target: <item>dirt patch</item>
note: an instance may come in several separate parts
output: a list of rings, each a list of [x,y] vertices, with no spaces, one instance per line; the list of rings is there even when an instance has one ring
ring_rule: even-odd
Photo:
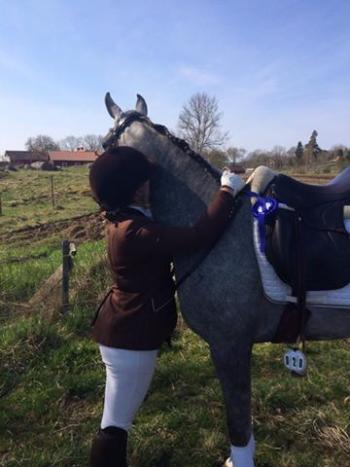
[[[9,233],[0,235],[0,240],[10,242],[14,244],[19,243],[24,243],[28,241],[33,242],[46,238],[55,234],[59,234],[62,239],[66,238],[71,241],[75,241],[80,242],[90,240],[97,240],[103,238],[104,234],[104,225],[102,216],[99,214],[88,214],[54,222],[27,227],[16,230]]]

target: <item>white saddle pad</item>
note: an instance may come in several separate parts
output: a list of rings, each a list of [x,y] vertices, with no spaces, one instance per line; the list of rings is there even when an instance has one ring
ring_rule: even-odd
[[[253,219],[253,229],[254,245],[262,282],[264,293],[267,299],[274,303],[283,304],[290,302],[296,302],[295,297],[292,297],[291,287],[280,279],[272,266],[268,261],[264,253],[260,252],[259,241],[259,234],[258,223],[256,219]],[[350,283],[344,287],[336,290],[318,291],[307,291],[306,304],[313,305],[324,307],[341,308],[350,308]],[[347,223],[348,223],[346,219],[346,227],[348,227]]]

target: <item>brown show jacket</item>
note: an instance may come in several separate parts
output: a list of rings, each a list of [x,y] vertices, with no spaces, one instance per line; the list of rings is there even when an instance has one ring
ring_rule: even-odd
[[[109,224],[107,229],[108,255],[114,282],[112,290],[100,310],[93,327],[92,336],[98,343],[111,347],[135,350],[149,350],[158,349],[165,340],[169,339],[176,325],[177,316],[174,295],[174,283],[169,269],[173,255],[190,254],[202,248],[209,248],[223,231],[232,215],[233,201],[232,195],[220,189],[200,219],[192,227],[173,227],[161,225],[134,209],[128,209],[119,215],[115,222]]]

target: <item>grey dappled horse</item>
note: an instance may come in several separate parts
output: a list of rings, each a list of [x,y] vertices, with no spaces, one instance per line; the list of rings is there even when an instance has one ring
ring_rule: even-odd
[[[264,298],[253,245],[251,207],[249,199],[242,196],[242,204],[233,220],[216,245],[181,286],[178,292],[181,311],[188,325],[209,344],[211,354],[224,395],[231,443],[237,446],[247,445],[251,432],[251,383],[250,368],[252,344],[262,342],[270,342],[274,337],[284,306],[272,304]],[[152,211],[156,220],[169,225],[189,225],[197,219],[211,200],[219,185],[220,174],[200,156],[192,151],[180,140],[171,135],[164,126],[153,124],[147,116],[147,105],[143,98],[138,95],[136,110],[123,112],[107,93],[106,98],[107,110],[116,122],[105,138],[105,147],[115,144],[131,146],[141,151],[151,160],[157,164],[157,173],[152,181],[151,198]],[[350,337],[350,312],[334,309],[308,307],[312,312],[306,328],[305,336],[307,340],[323,340]],[[198,255],[174,258],[176,278],[182,278],[198,261]]]

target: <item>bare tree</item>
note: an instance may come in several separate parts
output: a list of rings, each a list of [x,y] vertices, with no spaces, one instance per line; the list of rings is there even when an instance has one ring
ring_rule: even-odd
[[[70,151],[74,151],[79,148],[83,148],[87,151],[103,151],[102,143],[103,137],[104,136],[91,134],[86,135],[81,137],[76,137],[72,135],[66,137],[59,142],[60,148],[61,150]]]
[[[26,147],[28,151],[34,151],[42,153],[44,153],[50,150],[59,150],[59,146],[50,136],[44,135],[39,135],[37,136],[28,138],[25,144],[25,148]]]
[[[227,152],[224,151],[219,149],[211,149],[213,150],[205,151],[202,153],[203,157],[208,160],[209,163],[218,169],[221,170],[226,166],[228,166],[230,162],[229,158],[227,156]]]
[[[275,145],[269,153],[271,167],[277,170],[282,168],[288,165],[288,160],[287,153],[285,147],[279,145]]]
[[[82,140],[80,137],[76,137],[72,135],[66,137],[59,142],[60,149],[64,151],[73,151],[77,149],[79,147],[83,146]]]
[[[265,151],[260,149],[256,149],[256,150],[249,152],[245,158],[242,162],[242,164],[246,167],[256,167],[260,165],[265,165],[270,167],[270,159],[268,151]]]
[[[84,150],[93,151],[99,151],[103,150],[102,144],[103,136],[100,135],[88,134],[81,138],[82,144],[82,146],[86,149]]]
[[[195,151],[202,153],[207,150],[217,149],[227,141],[228,133],[222,133],[220,129],[220,122],[222,114],[219,112],[218,105],[216,98],[208,96],[206,93],[197,93],[191,97],[187,104],[185,104],[179,116],[178,127],[180,136],[186,140]]]
[[[227,155],[230,162],[234,164],[237,163],[243,159],[247,151],[243,148],[233,147],[229,147],[226,152],[227,152]]]

